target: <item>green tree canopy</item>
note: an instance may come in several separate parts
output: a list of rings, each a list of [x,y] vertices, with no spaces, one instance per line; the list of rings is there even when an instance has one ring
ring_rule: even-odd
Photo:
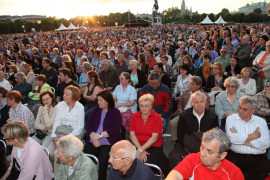
[[[190,15],[187,14],[183,16],[183,21],[186,22],[190,20]]]
[[[239,22],[242,23],[244,22],[245,18],[245,14],[243,13],[239,13]]]
[[[246,18],[246,21],[249,22],[256,22],[256,14],[254,13],[249,13]]]
[[[210,13],[208,16],[210,20],[214,22],[215,21],[215,17],[213,13]]]
[[[232,15],[229,13],[228,13],[224,16],[224,20],[227,21],[232,21]]]
[[[215,20],[218,20],[219,17],[222,16],[222,18],[225,16],[220,13],[219,13],[215,16]]]
[[[201,14],[200,19],[200,21],[202,21],[206,18],[207,14],[206,13],[202,13],[204,14]]]
[[[261,8],[256,8],[252,11],[256,14],[261,14],[262,12]]]
[[[232,21],[236,23],[239,22],[239,14],[238,13],[234,13],[232,16]]]
[[[228,9],[227,8],[223,8],[220,13],[224,16],[229,13],[230,13]]]

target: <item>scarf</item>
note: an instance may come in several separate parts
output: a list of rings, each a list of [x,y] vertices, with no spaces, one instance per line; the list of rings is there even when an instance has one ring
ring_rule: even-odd
[[[43,82],[43,84],[39,86],[37,91],[35,92],[39,93],[40,92],[42,87],[44,84]]]

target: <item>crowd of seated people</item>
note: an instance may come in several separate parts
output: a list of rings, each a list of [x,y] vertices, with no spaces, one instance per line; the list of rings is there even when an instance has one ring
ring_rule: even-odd
[[[15,176],[14,172],[20,170],[17,179],[75,179],[91,179],[95,180],[140,178],[141,179],[153,179],[154,173],[144,163],[158,165],[167,180],[194,179],[270,179],[270,67],[270,43],[269,39],[270,29],[267,24],[247,24],[202,26],[194,25],[171,24],[150,27],[130,28],[122,27],[118,29],[113,27],[95,28],[80,31],[50,32],[1,35],[0,42],[0,125],[1,131],[0,136],[7,144],[6,159],[0,159],[0,163],[4,163],[5,169],[0,180],[5,180]],[[171,134],[171,140],[176,144],[170,154],[165,154],[164,148],[167,144],[162,137]],[[98,169],[87,154],[96,156],[99,162]],[[42,147],[48,149],[49,157],[43,152]],[[109,162],[111,166],[110,173],[106,174]],[[10,166],[5,165],[6,161],[10,162]],[[166,126],[169,122],[171,131]]]

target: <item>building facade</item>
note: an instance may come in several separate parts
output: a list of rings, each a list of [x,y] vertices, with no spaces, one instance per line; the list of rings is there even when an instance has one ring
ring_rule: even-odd
[[[268,8],[270,5],[270,3],[268,3],[265,1],[263,2],[254,3],[250,4],[246,4],[245,6],[239,8],[238,12],[241,13],[249,14],[249,13],[253,12],[254,9],[259,8],[262,10],[262,14],[268,14]]]
[[[17,19],[25,20],[28,21],[33,22],[33,23],[38,21],[39,20],[45,19],[48,18],[44,15],[26,15],[22,16],[14,15],[16,16],[6,15],[2,15],[1,17],[0,15],[0,20],[4,20],[9,19],[14,22]]]

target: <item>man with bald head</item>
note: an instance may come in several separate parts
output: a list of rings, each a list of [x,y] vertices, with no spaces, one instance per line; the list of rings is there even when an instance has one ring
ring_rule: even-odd
[[[252,49],[250,45],[249,44],[250,40],[250,36],[249,35],[245,35],[242,39],[242,44],[236,48],[234,53],[233,55],[239,58],[239,65],[241,69],[245,67],[249,67],[249,61],[250,63],[249,59],[251,52],[252,54]]]
[[[126,140],[123,140],[118,142],[113,145],[109,154],[110,154],[109,163],[111,163],[112,167],[110,171],[109,177],[108,180],[123,180],[121,179],[129,180],[134,179],[152,180],[156,178],[152,170],[146,165],[142,162],[136,158],[136,148],[130,142]]]

